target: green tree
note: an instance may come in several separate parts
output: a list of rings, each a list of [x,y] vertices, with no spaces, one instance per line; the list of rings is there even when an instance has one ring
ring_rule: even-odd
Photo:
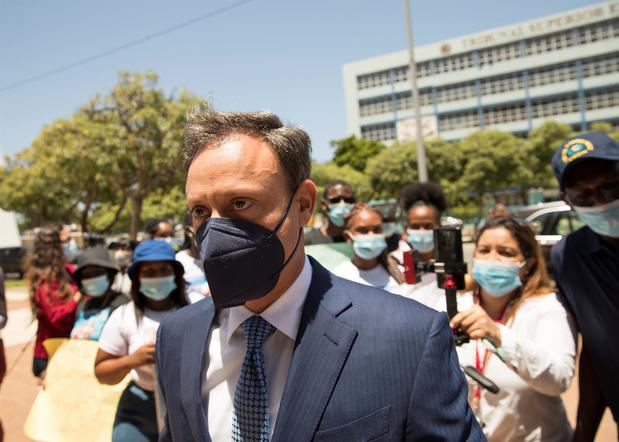
[[[417,181],[418,177],[415,144],[413,143],[398,143],[396,142],[369,160],[366,169],[366,174],[368,175],[375,197],[386,198],[398,197],[400,190],[404,185]]]
[[[343,180],[349,183],[352,187],[358,200],[367,201],[372,197],[372,189],[368,177],[364,174],[347,165],[343,166],[339,166],[333,162],[325,163],[313,163],[311,177],[318,187],[318,199],[321,199],[324,188],[328,183],[337,179]]]
[[[473,133],[459,142],[458,145],[464,160],[461,177],[458,181],[455,192],[470,196],[475,200],[481,215],[484,205],[484,197],[489,194],[493,194],[510,189],[523,189],[522,183],[530,182],[532,173],[528,166],[528,159],[525,141],[509,133],[491,130],[484,130]]]
[[[154,201],[167,202],[160,209],[168,211],[170,197],[182,197],[183,170],[181,152],[183,127],[187,110],[199,100],[183,90],[177,95],[168,96],[157,86],[158,76],[154,73],[136,73],[120,72],[118,84],[107,94],[96,96],[70,118],[58,120],[43,129],[32,145],[9,160],[5,170],[0,176],[0,197],[7,209],[22,213],[31,227],[49,222],[79,219],[84,231],[92,230],[106,232],[128,218],[130,233],[134,238],[142,224],[142,212],[146,201],[153,195]],[[184,204],[184,198],[175,205],[175,209]]]
[[[346,138],[331,141],[331,145],[334,150],[334,155],[333,160],[337,166],[343,167],[347,165],[358,171],[363,172],[369,159],[375,156],[386,148],[384,144],[373,140],[360,139],[353,135]]]
[[[523,183],[529,187],[553,187],[556,185],[551,166],[552,157],[563,141],[573,135],[574,133],[568,125],[551,120],[547,120],[543,124],[532,130],[529,134],[527,149],[527,155],[528,159],[527,164],[531,174],[529,182]]]

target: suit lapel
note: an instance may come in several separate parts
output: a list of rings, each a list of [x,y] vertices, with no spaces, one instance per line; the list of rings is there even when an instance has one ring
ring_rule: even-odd
[[[205,361],[205,354],[208,344],[209,333],[215,316],[215,309],[211,299],[202,301],[204,314],[195,321],[188,324],[187,332],[182,343],[181,372],[181,399],[183,408],[189,424],[194,441],[211,441],[208,428],[207,414],[203,408],[202,392],[203,375],[207,368]]]
[[[304,307],[293,356],[272,440],[276,442],[285,440],[310,441],[315,432],[358,332],[341,321],[336,317],[352,304],[346,294],[332,289],[330,274],[310,257],[313,268],[313,277]]]

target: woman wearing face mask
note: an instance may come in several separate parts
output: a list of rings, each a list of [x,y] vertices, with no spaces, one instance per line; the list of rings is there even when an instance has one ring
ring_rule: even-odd
[[[455,315],[451,321],[452,329],[460,328],[470,336],[470,342],[458,348],[459,364],[474,366],[499,386],[501,392],[494,394],[480,388],[474,381],[470,381],[469,398],[473,409],[484,428],[489,441],[563,441],[570,440],[572,431],[560,396],[569,386],[574,374],[576,350],[576,334],[573,321],[557,298],[547,274],[542,253],[531,228],[511,218],[496,218],[489,221],[480,231],[477,238],[473,267],[474,291],[460,296],[468,300],[471,307]]]
[[[186,292],[187,296],[192,303],[196,302],[205,297],[210,296],[210,292],[197,246],[194,232],[191,226],[192,219],[190,213],[185,217],[184,242],[181,248],[181,251],[176,254],[176,259],[183,265],[184,271],[184,277],[186,284]]]
[[[155,380],[153,375],[155,351],[156,332],[161,319],[168,313],[187,304],[184,292],[183,267],[175,258],[174,250],[163,241],[147,240],[140,244],[135,250],[133,263],[129,269],[128,273],[132,281],[131,302],[115,310],[107,322],[99,340],[99,348],[95,362],[95,375],[101,383],[113,385],[118,383],[130,372],[132,380],[121,396],[117,410],[112,438],[114,442],[142,440],[156,441],[158,437],[155,400],[154,396]]]
[[[379,211],[364,204],[356,204],[346,220],[344,235],[347,241],[353,248],[353,257],[351,261],[344,262],[332,270],[334,274],[343,278],[363,284],[372,286],[396,293],[400,290],[400,285],[404,280],[403,276],[397,268],[397,264],[394,260],[390,260],[386,254],[387,244],[383,230],[383,218]]]
[[[406,228],[399,245],[399,249],[391,254],[402,266],[404,261],[403,253],[412,251],[415,261],[431,261],[435,259],[434,251],[433,230],[441,225],[441,217],[447,207],[447,201],[441,187],[434,183],[421,183],[405,186],[401,192],[401,198],[402,206],[406,215]],[[421,281],[402,294],[436,310],[446,310],[444,290],[438,288],[435,273],[426,273],[421,275]]]
[[[127,297],[112,289],[112,284],[118,271],[117,267],[112,264],[106,249],[101,246],[86,249],[78,256],[78,267],[73,276],[82,294],[82,298],[77,307],[76,320],[70,335],[71,339],[83,339],[98,340],[105,323],[116,308],[128,302]]]

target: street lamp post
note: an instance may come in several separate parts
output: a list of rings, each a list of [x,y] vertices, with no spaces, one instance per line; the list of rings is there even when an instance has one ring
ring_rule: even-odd
[[[404,8],[405,22],[408,40],[410,77],[411,83],[412,99],[414,111],[416,131],[416,145],[419,182],[427,182],[428,178],[427,165],[425,147],[423,143],[422,124],[419,101],[419,93],[417,83],[416,65],[414,55],[414,44],[409,0],[403,0],[404,4]]]

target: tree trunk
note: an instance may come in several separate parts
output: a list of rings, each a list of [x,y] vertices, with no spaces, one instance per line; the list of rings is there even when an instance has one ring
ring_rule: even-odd
[[[81,213],[80,220],[81,230],[82,234],[88,232],[88,225],[89,213],[91,205],[89,202],[84,208]]]
[[[135,241],[141,225],[141,215],[143,202],[143,198],[140,196],[131,196],[130,199],[132,211],[130,226],[130,238]]]
[[[109,233],[109,232],[117,222],[120,217],[121,214],[125,207],[127,200],[127,196],[125,195],[122,200],[117,210],[116,211],[112,220],[109,224],[99,231],[99,233],[104,234]]]

